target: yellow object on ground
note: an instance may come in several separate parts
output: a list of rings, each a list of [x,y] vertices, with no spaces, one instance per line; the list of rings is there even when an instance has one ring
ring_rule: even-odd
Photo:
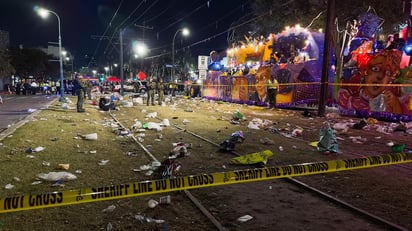
[[[237,157],[231,159],[231,163],[234,164],[240,164],[244,165],[255,164],[261,163],[266,164],[269,158],[273,155],[272,151],[268,150],[264,150],[266,151],[257,152]]]

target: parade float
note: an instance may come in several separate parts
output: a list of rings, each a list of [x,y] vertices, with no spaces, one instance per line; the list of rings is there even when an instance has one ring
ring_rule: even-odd
[[[387,36],[387,41],[383,42],[379,41],[376,34],[383,21],[373,12],[369,11],[359,16],[359,19],[352,24],[351,37],[344,52],[343,63],[343,67],[336,99],[341,114],[366,118],[370,117],[382,120],[395,122],[400,121],[407,122],[412,120],[412,72],[410,69],[410,56],[405,53],[405,49],[410,45],[406,43],[408,30],[412,32],[410,28],[405,27],[398,32]]]
[[[225,63],[221,63],[218,58],[212,56],[205,82],[203,96],[210,99],[253,105],[264,106],[269,105],[266,97],[266,85],[268,78],[272,75],[279,81],[280,87],[276,98],[278,106],[284,108],[317,106],[320,99],[320,87],[324,49],[324,33],[297,26],[289,27],[277,34],[271,34],[266,38],[261,37],[255,38],[248,37],[241,41],[234,44],[228,49]],[[349,39],[343,41],[342,55],[333,57],[342,59],[343,66],[336,71],[334,65],[329,68],[328,79],[328,94],[324,102],[329,106],[338,107],[341,115],[355,116],[364,118],[371,117],[382,120],[391,121],[412,121],[412,71],[409,66],[410,57],[402,51],[406,48],[407,28],[403,29],[391,44],[377,40],[377,32],[383,22],[374,12],[367,12],[359,16],[347,33],[350,34]],[[335,58],[330,63],[335,64]],[[410,32],[412,38],[412,25]]]
[[[224,65],[226,69],[214,69],[215,66],[220,67],[223,65],[213,65],[214,62],[213,57],[205,83],[204,97],[237,103],[244,103],[252,105],[264,106],[268,104],[268,100],[266,96],[266,84],[268,79],[272,75],[278,80],[280,87],[277,96],[277,102],[279,107],[290,107],[299,105],[316,104],[319,100],[323,50],[324,34],[319,31],[312,31],[297,25],[293,27],[289,27],[280,33],[276,34],[270,34],[267,39],[263,37],[257,38],[245,38],[245,40],[233,45],[227,52],[227,61]],[[332,101],[331,93],[328,97],[328,101]],[[333,75],[330,73],[330,81],[333,81]]]

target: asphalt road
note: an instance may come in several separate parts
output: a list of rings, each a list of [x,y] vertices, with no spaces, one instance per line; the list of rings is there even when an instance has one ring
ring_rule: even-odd
[[[3,95],[3,104],[0,104],[0,140],[11,133],[17,128],[25,123],[26,119],[40,111],[40,109],[44,108],[51,104],[55,100],[60,96],[54,95],[50,96],[37,94],[38,95],[29,95],[27,96],[23,95],[19,96],[13,95]]]

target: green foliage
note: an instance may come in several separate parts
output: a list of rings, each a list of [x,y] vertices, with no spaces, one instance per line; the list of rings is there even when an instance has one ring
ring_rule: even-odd
[[[0,50],[0,78],[7,76],[9,76],[14,73],[15,73],[15,69],[13,67],[10,63],[10,58],[8,55],[6,50]]]

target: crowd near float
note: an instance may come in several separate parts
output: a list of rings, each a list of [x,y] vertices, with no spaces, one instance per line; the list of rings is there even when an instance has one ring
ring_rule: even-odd
[[[271,75],[277,79],[280,85],[277,97],[277,103],[279,108],[316,107],[319,102],[325,34],[320,30],[313,30],[296,25],[276,34],[273,33],[266,37],[245,37],[244,41],[240,41],[234,44],[227,50],[225,59],[221,59],[216,51],[211,51],[207,75],[204,81],[203,96],[210,99],[243,104],[262,106],[268,106],[268,100],[266,94],[266,84]],[[380,37],[386,36],[376,34],[384,21],[373,12],[369,11],[359,16],[353,23],[350,31],[347,30],[342,43],[342,54],[330,56],[331,64],[328,75],[328,94],[325,100],[328,106],[337,107],[342,115],[354,116],[366,118],[370,117],[387,121],[412,121],[412,73],[406,33],[408,26],[400,29],[399,33],[387,36],[389,40],[384,42]],[[338,58],[342,59],[342,67],[336,67]]]

